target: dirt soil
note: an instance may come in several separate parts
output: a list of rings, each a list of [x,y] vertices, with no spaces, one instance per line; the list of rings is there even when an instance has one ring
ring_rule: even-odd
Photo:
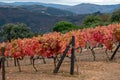
[[[104,51],[106,50],[102,49],[97,49],[95,50],[96,54],[96,61],[93,61],[93,56],[92,56],[90,51],[88,50],[84,50],[81,55],[80,53],[79,61],[75,63],[75,72],[73,76],[72,76],[69,74],[70,70],[70,59],[66,58],[65,59],[63,63],[60,68],[59,72],[57,74],[53,74],[54,67],[53,63],[53,59],[46,59],[47,64],[44,64],[42,60],[36,60],[35,65],[38,71],[37,73],[33,68],[31,64],[30,66],[30,62],[28,58],[23,59],[25,60],[20,61],[22,71],[20,73],[18,67],[15,67],[13,64],[13,60],[10,59],[9,62],[9,67],[5,67],[6,69],[6,80],[120,80],[120,54],[118,50],[117,54],[112,62],[108,60]],[[112,54],[109,50],[109,56],[113,55]],[[2,75],[2,71],[1,70],[0,74],[1,76]],[[77,58],[78,58],[79,53],[78,55],[76,52]],[[78,73],[77,70],[77,63],[78,65]],[[0,80],[2,80],[2,77],[0,76]]]

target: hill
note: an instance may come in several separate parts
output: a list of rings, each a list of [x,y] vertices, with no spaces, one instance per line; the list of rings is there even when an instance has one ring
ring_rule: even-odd
[[[63,5],[59,4],[50,4],[37,2],[20,2],[8,3],[0,2],[0,6],[7,6],[5,5],[14,6],[19,6],[28,5],[26,6],[35,5],[40,5],[48,7],[58,8],[59,9],[63,9],[71,6],[67,5]]]
[[[24,6],[39,5],[43,5],[41,6],[56,8],[60,10],[61,9],[62,10],[66,10],[72,12],[76,14],[89,14],[94,13],[100,11],[98,12],[105,13],[110,13],[114,11],[115,10],[120,8],[120,3],[113,5],[101,5],[86,3],[84,3],[72,6],[68,5],[54,4],[43,3],[37,2],[19,2],[9,3],[5,3],[1,2],[0,5],[1,6]]]
[[[74,16],[76,15],[64,16],[57,16],[53,14],[52,15],[48,15],[48,14],[44,12],[40,12],[43,10],[40,11],[40,9],[41,9],[45,8],[42,6],[40,6],[44,8],[39,8],[38,7],[39,11],[36,9],[38,8],[34,8],[37,6],[32,7],[34,6],[25,7],[27,6],[23,6],[21,7],[0,7],[0,26],[1,26],[8,23],[24,23],[28,25],[33,32],[41,32],[39,33],[49,32],[51,31],[56,22],[64,20],[65,21],[69,21],[74,23],[78,25],[80,25],[81,24],[83,19],[84,19],[85,15],[78,15]]]
[[[80,14],[89,14],[94,13],[100,11],[98,12],[105,13],[111,13],[115,10],[120,8],[120,4],[114,5],[102,5],[90,4],[84,3],[82,4],[81,4],[73,6],[66,8],[64,9],[67,10],[68,10],[75,13]]]
[[[69,16],[74,15],[72,12],[68,11],[55,8],[51,7],[47,7],[40,5],[22,5],[24,6],[20,6],[18,7],[26,9],[32,12],[39,12],[43,13],[47,15],[60,16]]]
[[[82,22],[86,15],[94,13],[100,11],[98,12],[106,13],[110,13],[115,10],[119,8],[120,8],[120,4],[116,5],[103,5],[87,4],[81,4],[73,6],[62,5],[58,4],[49,4],[34,2],[17,2],[15,3],[0,3],[0,26],[1,26],[7,23],[24,23],[28,25],[31,29],[34,32],[38,32],[42,33],[49,32],[51,31],[56,22],[61,21],[68,21],[76,24],[77,25],[81,25]],[[64,10],[63,8],[64,6]],[[69,11],[66,11],[67,10]],[[71,11],[73,12],[70,12]],[[78,14],[75,14],[76,13]]]

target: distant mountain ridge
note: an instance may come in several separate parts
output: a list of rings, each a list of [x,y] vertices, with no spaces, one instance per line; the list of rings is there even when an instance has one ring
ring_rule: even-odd
[[[94,13],[100,11],[98,12],[105,13],[111,13],[115,10],[120,8],[120,4],[112,5],[99,5],[86,3],[82,3],[84,4],[81,4],[73,6],[70,7],[65,9],[66,10],[79,14],[89,14]]]
[[[23,8],[30,11],[35,12],[40,12],[44,14],[58,16],[68,16],[73,15],[73,12],[71,12],[66,10],[58,9],[60,8],[51,7],[40,5],[40,3],[26,2],[27,3],[23,2],[19,2],[21,3],[15,2],[17,3],[0,3],[0,7],[4,7],[17,8]]]
[[[20,2],[8,3],[0,2],[0,6],[5,6],[6,5],[13,6],[17,6],[30,5],[28,6],[33,5],[40,5],[48,7],[59,8],[57,9],[62,9],[70,7],[71,6],[66,5],[56,4],[50,4],[37,2]]]
[[[72,6],[67,5],[55,4],[51,4],[36,2],[21,2],[9,3],[5,3],[1,2],[0,5],[0,6],[4,6],[8,5],[13,6],[19,6],[28,5],[26,6],[31,5],[42,5],[43,6],[56,8],[69,11],[77,14],[89,14],[94,13],[100,11],[98,12],[105,13],[111,13],[115,10],[120,8],[120,3],[113,5],[101,5],[86,3],[84,3]]]

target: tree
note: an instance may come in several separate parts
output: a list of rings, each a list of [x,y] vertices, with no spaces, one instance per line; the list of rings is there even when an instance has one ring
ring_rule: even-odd
[[[110,19],[110,14],[105,13],[100,16],[102,20],[102,25],[107,25],[111,24]]]
[[[114,11],[111,16],[110,20],[112,21],[110,22],[120,22],[120,9],[119,9],[115,11]]]
[[[29,31],[31,30],[24,24],[23,23],[19,24],[14,24],[11,23],[3,25],[1,32],[1,35],[4,41],[8,41],[6,40],[11,41],[12,39],[16,39],[21,38],[21,39],[25,38],[29,38],[33,37],[33,33]]]
[[[53,29],[53,31],[60,32],[64,33],[75,29],[77,29],[79,28],[75,25],[69,22],[65,21],[61,21],[57,23],[56,23]]]
[[[94,27],[102,24],[102,20],[99,16],[95,15],[89,15],[84,19],[83,24],[83,26],[86,27]]]

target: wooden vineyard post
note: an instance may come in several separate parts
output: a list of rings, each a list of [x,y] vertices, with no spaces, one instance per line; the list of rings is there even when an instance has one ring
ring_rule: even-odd
[[[4,57],[5,48],[3,46],[1,50],[2,50],[2,80],[5,80],[5,55]]]
[[[75,38],[76,37],[72,36],[72,44],[71,57],[71,61],[70,74],[73,75],[74,75],[74,68],[75,56],[74,54],[75,50]]]
[[[110,60],[114,60],[113,59],[116,54],[116,53],[118,50],[120,46],[120,42],[117,47],[109,60],[112,61]]]
[[[17,61],[14,57],[14,65],[17,66]]]
[[[70,47],[71,41],[70,42],[63,53],[63,54],[60,60],[54,70],[53,73],[58,73],[60,67],[68,51]]]

